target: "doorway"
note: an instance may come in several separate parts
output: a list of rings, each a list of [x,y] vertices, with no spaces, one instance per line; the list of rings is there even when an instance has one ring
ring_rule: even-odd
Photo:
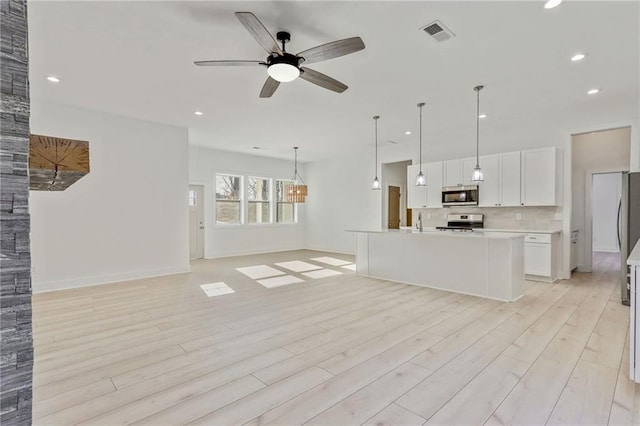
[[[204,258],[204,185],[190,185],[188,201],[189,205],[189,222],[190,244],[190,258],[191,260]]]
[[[401,188],[396,186],[388,186],[388,229],[399,229],[401,221],[400,217],[400,208]]]

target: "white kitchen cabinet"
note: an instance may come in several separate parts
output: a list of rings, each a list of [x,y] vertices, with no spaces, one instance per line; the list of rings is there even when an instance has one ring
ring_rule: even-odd
[[[560,160],[556,147],[522,151],[521,154],[521,205],[526,206],[550,206],[557,205],[560,198]]]
[[[416,179],[420,169],[420,164],[416,164],[407,166],[407,208],[413,209],[418,208],[427,208],[427,194],[428,180],[427,183],[427,187],[423,186],[416,186]],[[425,174],[425,168],[423,164],[422,170]]]
[[[521,156],[520,152],[513,152],[500,154],[500,164],[501,196],[500,206],[519,206],[521,203]]]
[[[514,152],[480,157],[480,164],[484,174],[484,181],[479,184],[479,206],[484,207],[511,206],[520,206],[520,152]]]
[[[484,156],[480,158],[480,165],[483,171],[484,177],[484,181],[479,184],[479,207],[494,207],[499,206],[501,199],[501,188],[500,165],[500,156],[496,154],[497,155]]]
[[[473,185],[477,183],[471,181],[475,164],[475,158],[468,158],[464,159],[460,159],[448,160],[443,162],[443,186]]]
[[[536,233],[534,234],[526,234],[524,246],[525,252],[525,275],[527,279],[546,282],[553,282],[557,279],[561,262],[559,258],[559,250],[561,243],[561,233]]]
[[[430,208],[442,208],[442,197],[443,175],[443,162],[434,162],[432,163],[427,163],[423,171],[425,174],[427,182],[427,187],[426,191],[427,195],[426,205]]]

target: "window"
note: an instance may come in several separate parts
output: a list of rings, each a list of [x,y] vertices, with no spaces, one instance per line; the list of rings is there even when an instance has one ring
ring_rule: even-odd
[[[223,224],[237,224],[241,223],[241,196],[242,180],[241,176],[228,175],[224,174],[216,174],[216,223]]]
[[[189,190],[188,206],[193,207],[197,205],[197,200],[196,191],[192,190]]]
[[[254,177],[248,177],[248,223],[271,223],[270,212],[270,179]]]
[[[288,180],[276,180],[276,223],[295,223],[296,221],[294,203],[287,201],[285,189],[287,185],[291,184],[292,182]]]

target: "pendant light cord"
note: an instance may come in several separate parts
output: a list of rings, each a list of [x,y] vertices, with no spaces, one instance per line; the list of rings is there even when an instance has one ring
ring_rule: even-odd
[[[420,174],[422,174],[422,109],[425,104],[426,103],[418,103],[417,105],[419,108],[419,116],[420,114],[419,121],[419,137],[420,141],[419,148],[419,156],[420,170]]]
[[[479,167],[479,119],[480,121],[479,114],[479,103],[480,91],[485,87],[481,85],[474,87],[475,92],[476,90],[477,96],[477,106],[476,123],[477,121],[476,130],[476,163],[476,167]]]
[[[375,127],[375,165],[374,176],[377,177],[377,173],[378,153],[378,122],[379,116],[374,116],[373,119],[374,119]]]

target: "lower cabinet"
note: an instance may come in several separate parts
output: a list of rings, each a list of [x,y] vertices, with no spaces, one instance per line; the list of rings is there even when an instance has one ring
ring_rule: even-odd
[[[557,278],[557,266],[559,263],[557,257],[559,246],[559,238],[553,236],[559,234],[527,234],[525,237],[525,275],[527,279],[546,282],[554,282]]]

